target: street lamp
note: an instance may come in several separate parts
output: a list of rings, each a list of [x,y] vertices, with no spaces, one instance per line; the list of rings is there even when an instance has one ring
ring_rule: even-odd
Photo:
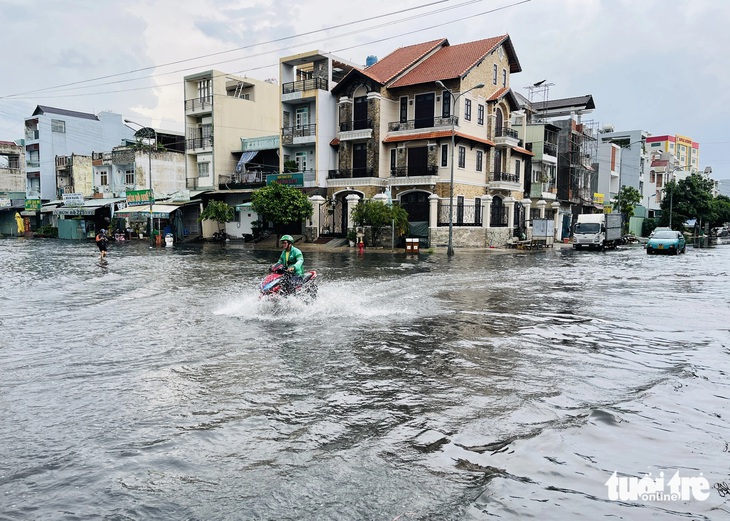
[[[453,202],[454,180],[454,160],[455,138],[455,118],[453,114],[456,108],[458,99],[465,94],[475,89],[482,88],[486,85],[484,83],[480,83],[461,93],[455,96],[452,91],[445,86],[439,79],[435,83],[448,92],[453,101],[452,106],[450,120],[451,118],[451,154],[450,177],[450,191],[449,214],[449,225],[448,240],[447,255],[450,257],[454,255],[453,242]]]
[[[148,166],[149,188],[149,203],[150,207],[149,218],[149,226],[150,246],[154,246],[153,231],[154,227],[153,220],[153,212],[154,200],[152,184],[152,171],[151,167],[152,149],[151,141],[154,137],[155,147],[157,144],[158,140],[156,131],[153,128],[144,126],[132,120],[125,119],[124,122],[128,124],[132,124],[140,127],[140,129],[135,132],[135,137],[139,139],[148,139]]]

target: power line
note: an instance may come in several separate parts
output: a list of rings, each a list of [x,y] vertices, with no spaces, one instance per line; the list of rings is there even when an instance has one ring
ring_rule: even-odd
[[[267,41],[199,56],[151,66],[120,73],[112,74],[84,80],[8,95],[0,96],[0,99],[10,98],[52,90],[70,86],[74,86],[106,79],[153,70],[157,68],[165,67],[240,51],[263,45],[267,45],[346,27],[408,12],[433,6],[439,4],[454,1],[452,0],[437,0],[430,3],[414,7],[399,10],[383,14],[340,24],[295,35],[291,35]],[[451,8],[453,9],[484,0],[470,0]],[[135,78],[127,81],[134,81],[146,78]],[[173,71],[165,74],[173,74],[181,71]],[[432,14],[427,12],[424,16]],[[436,13],[442,11],[437,9]],[[371,30],[370,27],[364,30]]]

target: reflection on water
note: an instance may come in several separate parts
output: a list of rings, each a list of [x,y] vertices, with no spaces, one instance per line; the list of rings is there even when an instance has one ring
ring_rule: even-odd
[[[0,377],[0,499],[0,519],[444,519],[595,518],[595,512],[619,518],[717,518],[728,511],[724,498],[714,492],[707,501],[645,502],[609,501],[605,484],[613,472],[634,476],[662,472],[705,477],[712,483],[728,481],[727,384],[730,249],[692,250],[677,258],[647,257],[639,247],[599,254],[552,251],[530,254],[458,254],[450,261],[440,256],[413,258],[387,254],[306,253],[307,264],[321,273],[319,297],[315,303],[259,301],[255,287],[276,255],[236,245],[154,249],[133,241],[112,247],[103,265],[91,244],[19,240],[0,240],[0,298],[3,302]]]

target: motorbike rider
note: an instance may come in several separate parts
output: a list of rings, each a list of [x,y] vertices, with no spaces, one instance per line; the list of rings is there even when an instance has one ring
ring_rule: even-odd
[[[293,288],[302,283],[304,272],[303,268],[304,258],[301,251],[294,246],[294,240],[291,235],[282,235],[280,239],[283,249],[278,262],[283,265],[290,275],[289,280],[289,285]]]

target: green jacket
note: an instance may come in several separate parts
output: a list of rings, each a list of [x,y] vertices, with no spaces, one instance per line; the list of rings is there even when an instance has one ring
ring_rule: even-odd
[[[297,248],[292,245],[290,251],[284,250],[281,254],[279,262],[287,268],[294,267],[294,274],[301,276],[304,274],[303,265],[304,259],[301,251]],[[288,261],[287,258],[287,254],[288,252]]]

